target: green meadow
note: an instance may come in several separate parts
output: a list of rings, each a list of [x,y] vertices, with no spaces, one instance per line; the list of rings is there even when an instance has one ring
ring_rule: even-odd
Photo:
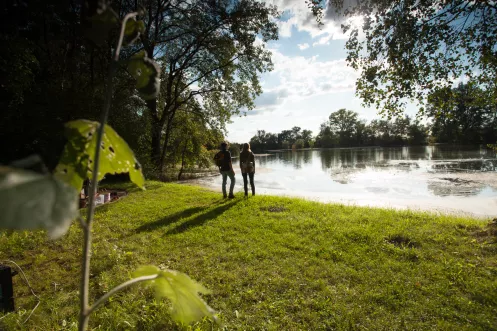
[[[90,330],[165,330],[176,329],[209,330],[223,329],[232,330],[497,330],[497,223],[491,221],[414,212],[317,203],[301,199],[266,196],[243,198],[240,194],[233,200],[222,199],[221,194],[195,186],[147,182],[147,191],[128,188],[130,194],[117,201],[96,208],[91,273],[91,301],[127,279],[138,266],[151,264],[184,272],[213,292],[202,297],[218,313],[220,325],[206,319],[190,326],[176,325],[169,317],[169,301],[155,299],[152,290],[143,285],[137,285],[114,296],[91,317]],[[0,260],[12,260],[21,266],[41,302],[27,322],[23,323],[37,302],[19,274],[14,277],[16,312],[0,316],[0,330],[77,330],[82,232],[76,221],[67,235],[56,241],[49,240],[44,232],[0,232]]]

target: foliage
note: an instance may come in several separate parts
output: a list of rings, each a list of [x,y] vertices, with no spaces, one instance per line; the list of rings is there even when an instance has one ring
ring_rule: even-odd
[[[161,297],[168,297],[173,303],[173,315],[179,322],[190,322],[206,315],[212,317],[212,310],[197,296],[198,292],[206,292],[203,288],[185,275],[171,271],[161,271],[152,276],[138,277],[118,285],[91,304],[89,299],[92,228],[98,183],[107,173],[129,173],[131,181],[143,189],[144,179],[140,166],[133,153],[124,140],[110,127],[106,125],[112,100],[114,77],[123,41],[128,44],[134,41],[143,31],[143,22],[135,22],[136,13],[129,13],[124,16],[110,65],[100,123],[84,120],[73,121],[66,124],[68,142],[55,172],[56,178],[51,175],[40,175],[30,171],[17,170],[4,167],[0,168],[0,195],[4,213],[0,217],[0,228],[15,229],[33,229],[44,228],[48,230],[51,237],[58,238],[67,231],[71,222],[78,214],[76,202],[77,193],[86,178],[90,178],[89,203],[86,219],[79,218],[84,237],[81,262],[80,309],[78,329],[83,331],[88,328],[90,314],[117,292],[129,286],[142,281],[153,281]],[[156,99],[160,83],[158,66],[143,52],[132,56],[128,62],[128,68],[137,81],[136,89],[144,100]],[[104,39],[117,20],[116,14],[104,0],[90,1],[89,7],[94,16],[87,18],[90,25],[90,36],[95,36],[95,32],[101,33]],[[127,24],[130,19],[133,23]],[[21,198],[31,199],[26,201]]]
[[[329,115],[329,120],[322,124],[320,131],[316,138],[316,147],[341,147],[364,146],[381,146],[404,145],[422,145],[427,143],[428,128],[417,120],[412,120],[407,116],[397,118],[393,122],[385,120],[379,119],[372,120],[369,124],[358,119],[359,114],[349,110],[341,109]]]
[[[214,295],[202,295],[203,299],[219,312],[220,321],[228,330],[272,329],[283,330],[305,330],[365,328],[373,330],[393,330],[407,328],[419,330],[447,329],[452,330],[492,330],[497,323],[496,281],[497,245],[489,227],[486,232],[486,220],[415,212],[320,203],[272,196],[256,196],[250,199],[221,200],[218,193],[195,186],[146,182],[146,192],[128,185],[108,188],[126,189],[129,195],[114,203],[96,208],[92,270],[92,296],[99,296],[130,277],[130,272],[142,265],[157,264],[162,269],[176,269],[193,277],[211,290]],[[77,304],[77,270],[82,232],[75,223],[66,236],[57,241],[47,241],[43,233],[0,233],[0,259],[14,258],[25,270],[34,289],[45,289],[42,303],[27,323],[20,325],[30,311],[22,309],[1,319],[0,328],[7,330],[68,330],[78,319],[73,307]],[[92,314],[92,324],[104,330],[178,330],[169,313],[170,302],[154,299],[154,291],[140,286],[133,286],[115,296]],[[28,295],[29,290],[19,277],[14,277],[18,305],[23,308],[32,307],[35,301]],[[213,330],[216,326],[204,319],[190,328],[197,330]]]
[[[353,111],[344,109],[341,109],[337,111],[330,114],[328,124],[330,127],[331,132],[336,133],[339,137],[340,144],[346,146],[351,143],[352,136],[356,133],[356,128],[358,121],[358,113]]]
[[[97,143],[97,133],[100,123],[84,120],[77,121],[72,121],[66,124],[66,134],[68,141],[62,155],[59,163],[55,170],[55,175],[69,184],[78,190],[82,187],[84,179],[90,179],[93,169],[93,160]],[[144,188],[144,179],[141,168],[132,151],[127,144],[110,126],[106,125],[100,148],[102,157],[100,159],[98,180],[103,179],[106,174],[112,174],[129,173],[130,180],[141,188]]]
[[[8,144],[0,144],[0,163],[7,164],[14,160],[33,154],[41,155],[48,168],[53,170],[57,164],[66,141],[64,137],[64,124],[70,121],[79,119],[98,120],[104,102],[105,82],[110,61],[109,56],[113,43],[96,44],[87,38],[85,22],[90,13],[80,8],[84,1],[74,2],[51,0],[42,1],[38,0],[25,5],[15,1],[7,1],[2,3],[0,40],[1,85],[7,87],[0,90],[0,107],[2,111],[0,130],[4,136],[16,137]],[[133,93],[135,81],[128,73],[118,70],[116,74],[116,88],[114,94],[112,112],[118,112],[120,117],[131,121],[136,120],[136,101],[133,97]],[[124,133],[122,119],[116,121],[111,112],[110,125],[130,142],[132,148],[136,148],[134,141],[139,139],[129,139],[130,133]],[[118,27],[117,20],[112,26],[112,37]],[[108,36],[99,31],[99,36]]]
[[[497,105],[496,101],[491,99],[484,91],[471,82],[466,84],[461,83],[456,88],[445,88],[429,95],[426,111],[426,114],[431,117],[433,122],[432,129],[432,134],[438,143],[489,143],[497,140]]]
[[[172,164],[167,162],[174,159],[174,145],[171,140],[174,133],[175,118],[180,109],[197,114],[198,118],[213,129],[224,130],[225,125],[232,115],[238,113],[243,109],[253,109],[253,100],[261,91],[258,74],[272,69],[270,53],[265,47],[265,43],[269,40],[277,39],[277,26],[273,19],[278,14],[275,7],[253,0],[222,0],[215,3],[197,0],[189,2],[176,0],[170,1],[160,0],[147,6],[142,16],[145,26],[145,31],[142,35],[140,44],[135,47],[135,52],[142,50],[151,59],[156,59],[161,65],[162,76],[160,96],[146,100],[151,125],[150,138],[151,150],[151,160],[159,171]],[[121,6],[126,9],[134,11],[135,1],[122,1]],[[256,36],[262,36],[262,43],[256,43]]]
[[[155,99],[159,93],[160,85],[160,69],[154,61],[148,58],[146,51],[141,51],[130,58],[128,62],[128,70],[136,80],[136,88],[141,98],[146,101],[147,100]]]
[[[49,174],[44,175],[29,171],[4,167],[0,167],[0,228],[21,230],[26,229],[46,229],[50,237],[54,239],[58,238],[64,234],[68,229],[71,223],[78,215],[77,193],[78,191],[69,185]]]
[[[168,164],[174,165],[179,164],[180,168],[177,174],[177,179],[181,180],[185,171],[197,169],[206,169],[211,166],[213,157],[207,150],[206,146],[217,146],[223,139],[223,135],[218,129],[212,128],[200,118],[198,114],[189,112],[186,107],[178,110],[173,123],[171,137],[171,143],[170,153],[167,160]]]
[[[408,99],[424,104],[428,95],[452,86],[454,80],[466,76],[475,81],[476,85],[488,90],[492,100],[497,99],[496,81],[497,77],[497,7],[494,0],[467,1],[463,0],[446,1],[442,0],[431,1],[401,0],[390,1],[382,0],[363,0],[355,2],[340,0],[331,0],[326,8],[324,2],[312,2],[313,12],[323,18],[336,17],[337,11],[343,22],[342,28],[349,36],[346,46],[348,52],[347,61],[350,66],[362,73],[356,84],[357,93],[366,106],[374,106],[384,114],[393,115],[403,111]],[[354,24],[357,20],[342,20],[345,18],[361,17],[361,25]]]
[[[166,298],[171,299],[172,305],[172,317],[178,322],[186,324],[202,319],[205,315],[213,317],[213,311],[198,295],[198,293],[209,294],[210,292],[206,288],[192,280],[185,274],[172,270],[161,270],[154,266],[145,266],[139,268],[133,273],[133,277],[137,278],[143,276],[157,275],[157,277],[149,281],[153,287],[157,299]]]
[[[181,112],[189,112],[209,130],[223,131],[232,114],[252,109],[255,96],[261,93],[258,74],[272,68],[269,51],[265,47],[266,41],[277,38],[277,25],[273,19],[277,14],[275,7],[253,0],[222,1],[215,3],[200,1],[150,1],[141,12],[138,20],[130,19],[125,28],[123,59],[116,67],[112,103],[108,122],[129,144],[139,161],[147,171],[156,174],[159,163],[168,168],[176,166],[177,152],[173,141],[180,134],[175,117]],[[55,169],[65,142],[64,123],[83,118],[94,121],[99,119],[99,111],[105,103],[105,80],[110,62],[109,58],[123,14],[138,9],[134,0],[114,2],[110,5],[104,1],[91,0],[86,7],[82,1],[71,3],[55,0],[29,2],[29,6],[16,5],[16,2],[5,2],[0,13],[2,24],[0,43],[1,83],[5,88],[0,91],[0,108],[7,110],[0,122],[0,131],[7,136],[17,137],[9,146],[0,145],[0,163],[5,164],[34,153],[41,155],[50,169]],[[149,86],[142,85],[148,80],[141,72],[154,74]],[[192,163],[206,163],[201,154]],[[199,150],[204,143],[193,148]],[[138,71],[135,64],[142,66]],[[261,44],[256,37],[263,39]]]
[[[250,139],[251,148],[255,151],[264,151],[274,149],[291,149],[294,144],[296,148],[307,148],[311,147],[312,141],[312,131],[308,130],[303,130],[299,127],[295,126],[290,130],[284,130],[278,134],[268,133],[264,130],[258,130],[256,135]]]

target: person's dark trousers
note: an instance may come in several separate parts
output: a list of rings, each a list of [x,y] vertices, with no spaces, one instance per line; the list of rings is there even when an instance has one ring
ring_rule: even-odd
[[[253,172],[250,173],[242,173],[242,175],[244,183],[244,188],[245,196],[249,195],[248,194],[248,186],[247,175],[249,176],[252,193],[252,195],[255,195],[255,191],[254,176],[255,173]]]

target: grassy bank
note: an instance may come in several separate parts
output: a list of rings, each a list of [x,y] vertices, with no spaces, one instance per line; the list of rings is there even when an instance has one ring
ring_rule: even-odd
[[[227,329],[317,330],[321,329],[408,330],[488,330],[497,328],[497,229],[481,221],[420,213],[323,204],[296,199],[262,196],[224,200],[217,194],[198,187],[150,182],[147,191],[132,191],[125,199],[97,208],[91,277],[94,298],[129,277],[129,273],[141,264],[153,264],[182,271],[212,290],[214,294],[203,297],[219,314],[220,319]],[[0,233],[0,260],[12,259],[22,266],[35,291],[41,296],[41,304],[26,324],[21,324],[36,302],[19,276],[15,276],[16,311],[0,321],[0,329],[53,330],[74,329],[77,318],[81,232],[75,223],[69,233],[62,240],[48,241],[43,233]],[[116,296],[93,315],[90,326],[99,330],[164,330],[176,328],[167,315],[168,302],[154,300],[151,290],[138,286]],[[214,327],[208,320],[191,327],[208,330]]]

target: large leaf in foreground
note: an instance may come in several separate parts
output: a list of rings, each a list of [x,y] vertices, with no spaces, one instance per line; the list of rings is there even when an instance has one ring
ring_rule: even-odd
[[[0,228],[21,230],[46,229],[51,238],[57,238],[64,234],[68,229],[71,223],[78,215],[77,191],[72,187],[50,175],[44,175],[29,171],[6,167],[0,167]]]
[[[154,289],[157,298],[161,298],[166,297],[171,301],[172,305],[171,314],[174,320],[181,323],[188,324],[194,321],[200,320],[205,316],[212,318],[216,320],[213,309],[206,304],[198,294],[199,293],[207,294],[211,292],[185,274],[172,270],[161,270],[154,266],[145,266],[140,268],[133,273],[133,277],[153,275],[158,275],[158,277],[149,281]]]
[[[135,17],[128,19],[128,20],[125,27],[123,39],[125,45],[129,45],[133,43],[138,39],[141,34],[145,32],[145,26],[143,21],[137,21]]]
[[[133,75],[136,80],[136,89],[138,90],[140,97],[147,101],[156,98],[160,88],[160,68],[153,60],[148,57],[146,51],[141,51],[131,57],[128,61],[128,70]]]
[[[60,162],[56,169],[57,176],[78,189],[81,188],[83,180],[87,178],[91,178],[96,145],[97,145],[97,131],[100,125],[98,122],[83,120],[77,120],[66,123],[66,135],[69,140],[63,152]],[[111,174],[128,173],[132,182],[144,189],[144,179],[139,162],[135,158],[134,154],[127,144],[110,126],[106,125],[105,128],[101,146],[98,179],[101,180],[107,173]]]

